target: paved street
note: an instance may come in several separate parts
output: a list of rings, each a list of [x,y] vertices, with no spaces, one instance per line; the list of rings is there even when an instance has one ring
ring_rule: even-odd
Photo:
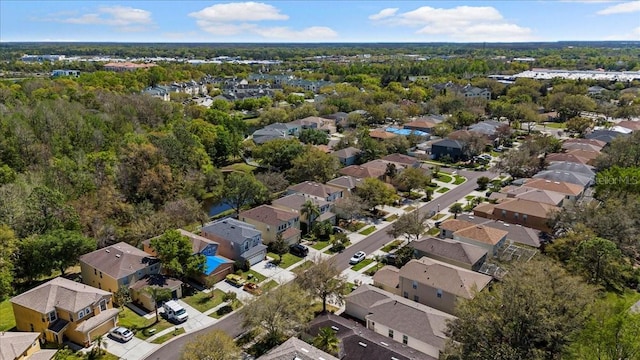
[[[241,318],[240,314],[237,312],[229,315],[225,318],[207,327],[200,330],[182,335],[170,341],[146,355],[143,359],[154,360],[169,360],[178,359],[185,344],[194,338],[199,335],[215,329],[223,330],[232,337],[238,336],[242,333]],[[443,210],[466,195],[474,190],[477,186],[476,179],[482,176],[495,177],[496,173],[468,171],[461,170],[458,174],[467,178],[466,182],[448,191],[432,201],[421,206],[419,211],[424,212]],[[362,240],[355,243],[342,253],[335,255],[336,265],[338,269],[342,271],[349,268],[349,259],[356,251],[363,251],[370,255],[393,239],[387,232],[390,225],[386,225]],[[443,169],[441,170],[451,172],[451,169]]]

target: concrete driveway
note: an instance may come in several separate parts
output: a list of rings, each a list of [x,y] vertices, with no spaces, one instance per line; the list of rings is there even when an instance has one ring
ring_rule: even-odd
[[[144,355],[155,349],[159,348],[161,345],[150,343],[134,337],[130,341],[123,343],[109,336],[104,336],[105,344],[104,348],[110,353],[117,356],[120,359],[140,359],[144,357]]]

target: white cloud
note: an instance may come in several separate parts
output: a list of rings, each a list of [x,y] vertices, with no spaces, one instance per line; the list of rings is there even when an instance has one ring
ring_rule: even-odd
[[[397,8],[388,8],[381,10],[379,13],[368,16],[370,20],[378,20],[392,16],[396,14],[399,9]]]
[[[626,13],[640,12],[640,1],[631,1],[610,6],[597,12],[598,15],[606,15]]]
[[[531,29],[517,25],[506,20],[498,10],[492,7],[460,6],[452,8],[436,8],[424,6],[414,10],[398,14],[394,14],[381,18],[380,22],[384,24],[417,28],[416,34],[443,37],[458,41],[527,41],[533,39]],[[371,15],[376,16],[381,13]]]
[[[47,21],[54,21],[72,24],[89,25],[104,25],[120,27],[126,30],[128,28],[138,28],[142,25],[149,25],[153,24],[150,11],[124,6],[101,6],[97,12],[84,14],[77,17],[55,18],[48,18]]]
[[[332,28],[321,26],[312,26],[302,29],[295,29],[285,26],[261,26],[257,23],[264,21],[278,21],[289,20],[289,16],[280,12],[278,8],[268,4],[255,2],[217,4],[189,14],[189,16],[196,19],[196,23],[200,29],[211,34],[221,36],[229,36],[247,34],[256,35],[268,39],[273,39],[299,41],[317,41],[335,39],[338,35]]]
[[[239,3],[235,3],[217,4],[203,9],[199,11],[191,13],[188,15],[197,19],[216,23],[242,21],[247,22],[269,20],[288,20],[288,16],[280,13],[280,10],[271,5],[255,2],[243,2]]]

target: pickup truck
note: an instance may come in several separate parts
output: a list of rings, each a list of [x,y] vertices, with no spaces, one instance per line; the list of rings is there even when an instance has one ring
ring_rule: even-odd
[[[250,282],[249,282],[244,285],[243,289],[253,295],[254,295],[258,296],[262,294],[262,291],[257,284]]]
[[[226,276],[225,280],[232,285],[236,287],[242,287],[246,282],[245,278],[244,280],[240,275],[232,274],[230,274]]]

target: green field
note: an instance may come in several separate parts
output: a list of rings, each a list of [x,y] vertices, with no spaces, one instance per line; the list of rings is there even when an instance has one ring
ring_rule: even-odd
[[[302,260],[302,258],[296,256],[289,253],[287,253],[282,255],[281,262],[277,265],[280,267],[285,269],[298,262]],[[277,254],[269,252],[267,255],[270,257],[275,260],[280,258]]]
[[[16,326],[12,306],[8,298],[6,301],[0,302],[0,331],[8,331]]]
[[[361,270],[362,269],[370,264],[374,262],[374,260],[369,258],[366,258],[359,263],[351,267],[352,270],[357,271]]]
[[[438,189],[437,188],[436,192],[441,193],[445,193],[450,190],[450,189],[446,187],[442,187]]]
[[[214,289],[213,292],[213,297],[211,293],[198,292],[192,296],[184,297],[182,300],[197,310],[203,312],[215,307],[219,305],[223,302],[223,298],[225,294],[222,290]]]
[[[366,228],[358,233],[366,236],[374,232],[376,230],[375,226],[371,226],[367,228]]]

